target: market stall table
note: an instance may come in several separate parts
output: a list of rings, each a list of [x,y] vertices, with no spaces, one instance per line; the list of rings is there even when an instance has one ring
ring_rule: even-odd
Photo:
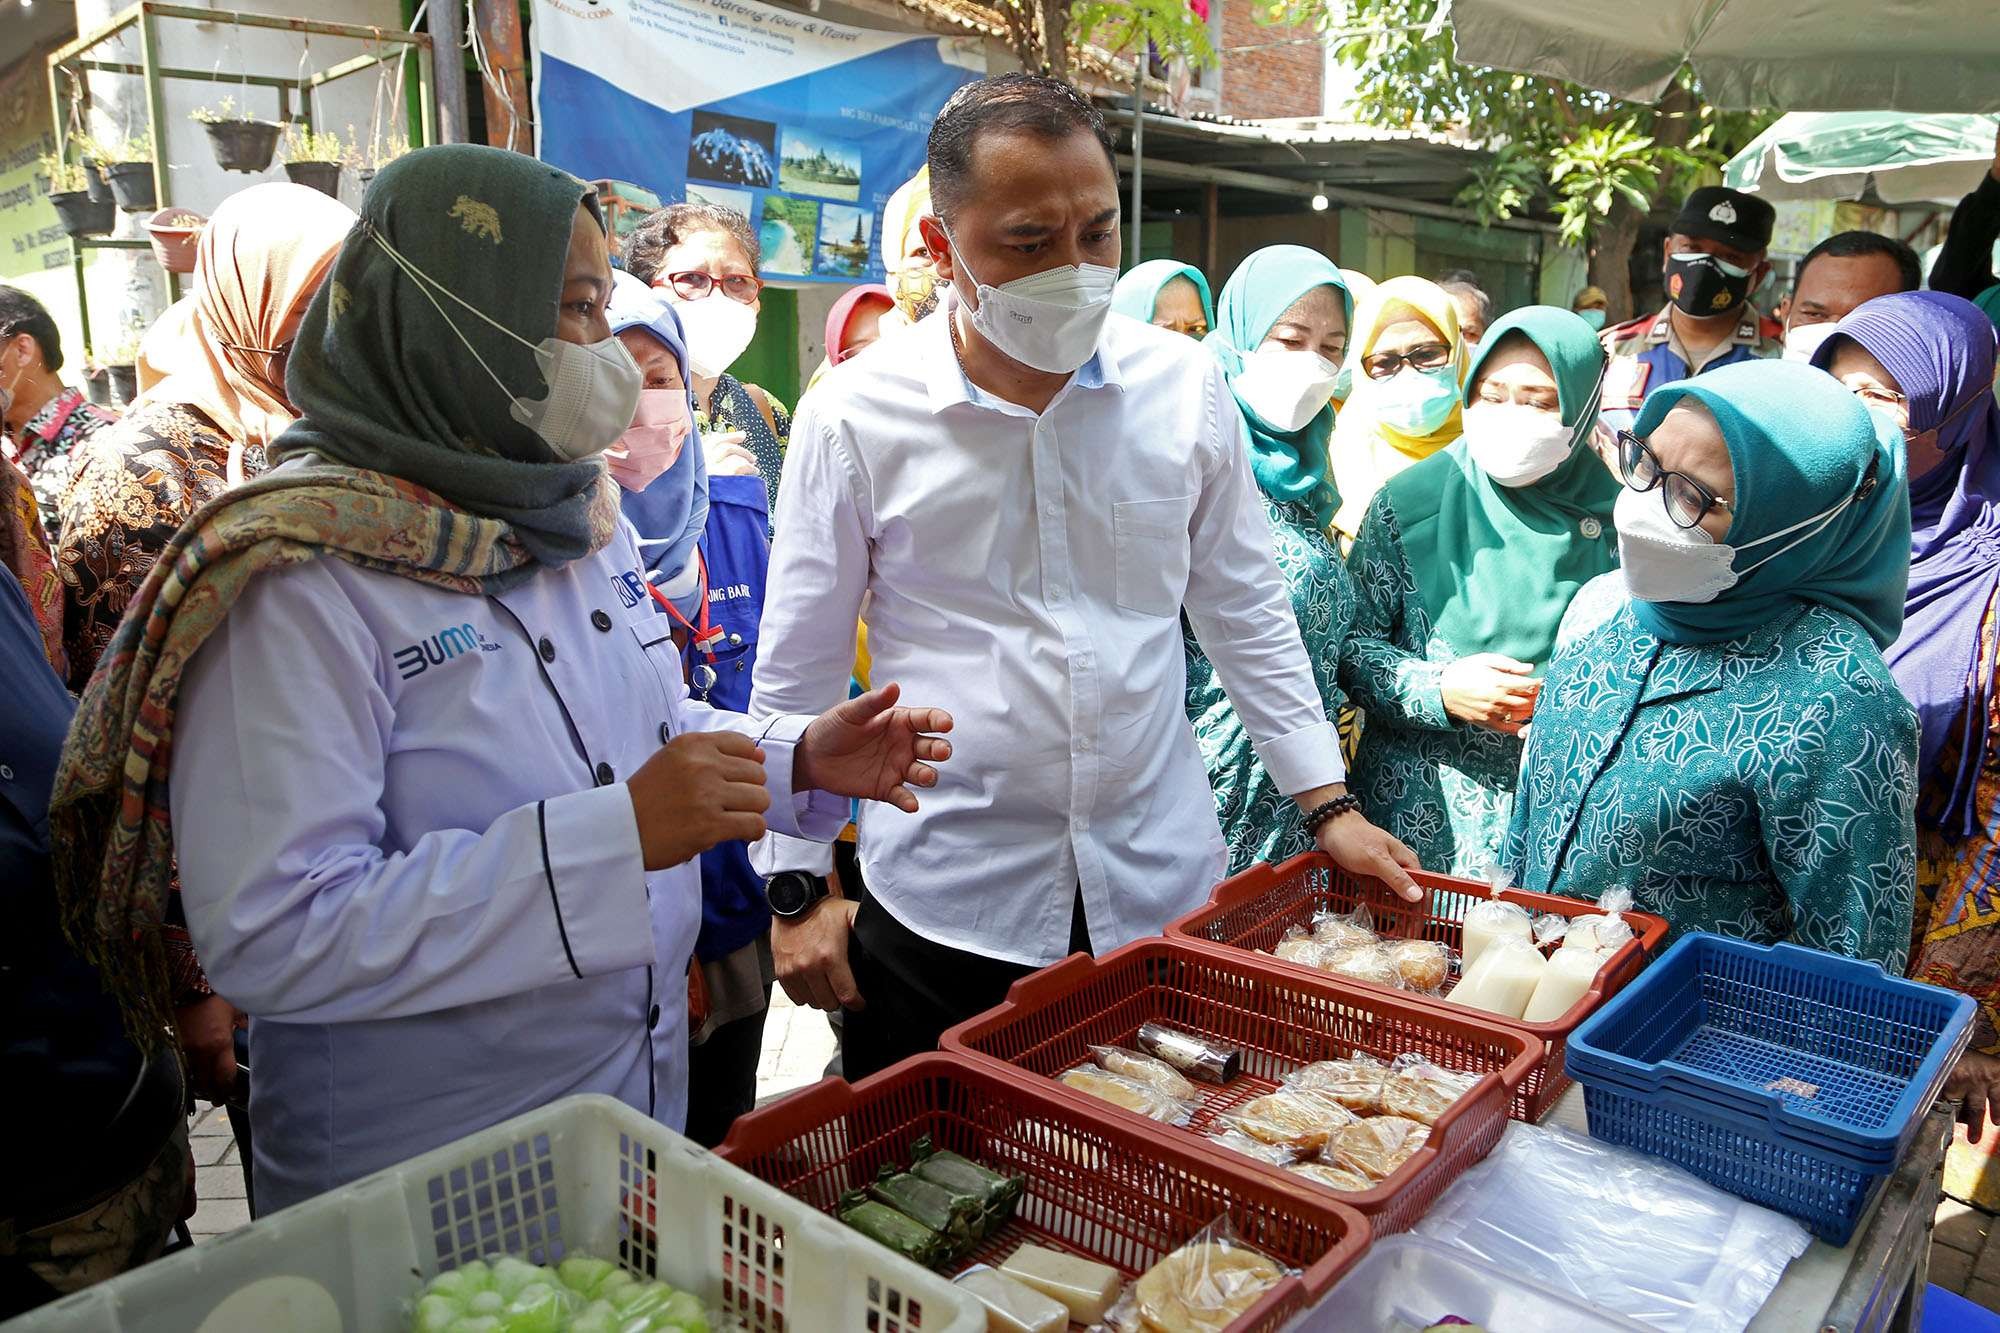
[[[1816,1240],[1788,1269],[1747,1333],[1894,1333],[1921,1328],[1923,1291],[1927,1285],[1931,1229],[1941,1193],[1944,1155],[1952,1134],[1952,1112],[1943,1103],[1931,1110],[1910,1149],[1846,1247],[1837,1248]],[[1572,1085],[1540,1123],[1588,1134],[1582,1088]]]

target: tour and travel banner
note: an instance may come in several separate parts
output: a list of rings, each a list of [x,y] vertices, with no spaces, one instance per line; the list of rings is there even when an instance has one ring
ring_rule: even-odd
[[[747,215],[762,241],[764,277],[789,283],[880,281],[879,239],[885,201],[924,164],[929,125],[955,88],[984,74],[984,48],[975,40],[861,29],[742,0],[534,0],[535,110],[539,157],[599,186],[620,235],[656,201],[706,201]]]

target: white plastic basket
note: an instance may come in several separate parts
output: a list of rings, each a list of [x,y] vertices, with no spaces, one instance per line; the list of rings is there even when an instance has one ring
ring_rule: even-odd
[[[1409,1234],[1380,1238],[1315,1308],[1303,1314],[1289,1333],[1379,1333],[1384,1329],[1423,1328],[1448,1315],[1456,1315],[1494,1333],[1647,1333],[1646,1325],[1595,1309],[1532,1282],[1508,1274],[1432,1240]]]
[[[422,1280],[472,1259],[500,1251],[547,1263],[586,1252],[697,1293],[713,1310],[759,1333],[865,1330],[869,1333],[983,1333],[987,1319],[975,1298],[607,1096],[570,1097],[383,1171],[10,1322],[7,1333],[246,1333],[394,1333]]]

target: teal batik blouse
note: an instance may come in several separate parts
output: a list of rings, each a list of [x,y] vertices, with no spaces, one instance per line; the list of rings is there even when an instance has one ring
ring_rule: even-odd
[[[1706,645],[1666,645],[1641,627],[1628,602],[1600,625],[1559,648],[1538,701],[1507,847],[1507,866],[1522,887],[1592,900],[1617,887],[1631,891],[1639,908],[1662,915],[1678,930],[1703,929],[1760,942],[1785,941],[1877,961],[1900,975],[1909,948],[1915,875],[1916,721],[1871,638],[1854,619],[1817,604],[1801,604],[1736,640]]]
[[[1356,591],[1355,625],[1343,651],[1341,683],[1365,717],[1349,784],[1369,819],[1405,842],[1429,871],[1479,877],[1501,864],[1523,747],[1519,738],[1458,722],[1447,715],[1440,690],[1444,668],[1461,655],[1433,625],[1405,550],[1396,511],[1386,487],[1372,502],[1347,561]]]
[[[1277,861],[1313,849],[1297,802],[1279,792],[1254,752],[1249,736],[1204,653],[1183,620],[1187,673],[1186,706],[1210,779],[1233,874],[1261,861]],[[1341,650],[1354,617],[1355,592],[1339,556],[1307,507],[1262,496],[1272,533],[1274,556],[1288,587],[1294,611],[1329,720],[1335,719],[1341,703],[1337,674]]]

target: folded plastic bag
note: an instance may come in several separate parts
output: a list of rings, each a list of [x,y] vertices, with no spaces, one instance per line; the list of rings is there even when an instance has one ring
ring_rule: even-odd
[[[1794,1220],[1729,1195],[1662,1161],[1558,1129],[1511,1123],[1500,1144],[1447,1190],[1416,1228],[1418,1234],[1450,1244],[1498,1268],[1671,1333],[1739,1333],[1764,1305],[1789,1262],[1809,1246],[1811,1235]]]

